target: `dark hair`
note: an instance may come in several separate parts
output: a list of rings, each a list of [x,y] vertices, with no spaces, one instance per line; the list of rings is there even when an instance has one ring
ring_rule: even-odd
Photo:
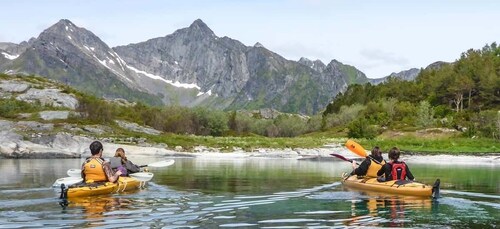
[[[395,161],[398,159],[399,159],[400,155],[400,150],[396,147],[394,147],[389,151],[388,156],[389,158]]]
[[[380,156],[382,153],[382,151],[381,151],[379,146],[376,146],[372,149],[371,154],[371,155],[378,156]]]
[[[101,144],[99,141],[95,141],[91,143],[89,149],[90,147],[91,154],[94,155],[98,154],[103,148],[102,142]]]

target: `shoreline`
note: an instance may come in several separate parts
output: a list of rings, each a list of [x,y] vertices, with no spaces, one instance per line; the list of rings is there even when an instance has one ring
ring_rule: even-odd
[[[112,157],[117,148],[124,148],[129,157],[179,157],[227,159],[256,158],[270,158],[321,161],[334,161],[339,159],[330,155],[332,153],[341,155],[349,159],[360,160],[363,159],[348,150],[341,143],[328,143],[320,147],[311,149],[303,148],[287,148],[283,149],[265,148],[256,148],[249,152],[239,148],[235,148],[231,151],[227,152],[217,148],[213,148],[202,146],[197,146],[188,152],[178,146],[173,149],[169,149],[163,144],[148,144],[146,143],[134,145],[130,144],[102,141],[104,148],[104,157]],[[48,139],[41,138],[36,142],[27,141],[20,135],[10,131],[0,131],[0,158],[11,159],[52,159],[75,158],[85,158],[90,156],[89,144],[96,139],[83,136],[77,136],[67,133],[59,133]],[[402,160],[415,163],[447,164],[451,162],[455,164],[469,164],[473,165],[477,164],[500,165],[500,152],[490,153],[479,153],[471,155],[452,153],[448,154],[444,153],[427,153],[403,152],[401,158]],[[387,154],[382,155],[387,159]]]
[[[200,147],[194,152],[187,152],[171,150],[159,147],[145,146],[139,146],[109,143],[103,143],[105,149],[104,153],[104,157],[113,157],[115,148],[124,148],[129,158],[142,158],[146,157],[165,158],[185,158],[208,159],[218,160],[221,159],[227,160],[238,159],[279,159],[323,162],[343,161],[328,154],[335,153],[356,161],[361,162],[363,159],[339,145],[334,147],[309,149],[257,149],[252,152],[248,152],[241,150],[237,150],[230,152],[221,152],[216,149],[212,149],[204,147]],[[410,153],[412,154],[403,154],[401,157],[402,161],[413,164],[456,165],[500,166],[500,153],[496,153],[476,155],[426,154]],[[48,152],[44,153],[43,152],[24,154],[20,157],[0,157],[6,159],[54,159],[85,158],[91,155],[87,150],[80,154],[72,153],[74,154]],[[383,154],[383,158],[387,159],[387,154]]]

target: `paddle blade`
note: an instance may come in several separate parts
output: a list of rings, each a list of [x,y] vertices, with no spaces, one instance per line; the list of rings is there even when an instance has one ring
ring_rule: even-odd
[[[68,176],[71,177],[81,177],[81,170],[79,169],[69,169],[67,172]]]
[[[166,167],[174,164],[175,162],[174,160],[170,159],[171,160],[167,160],[151,163],[146,166],[150,167]]]
[[[65,184],[66,187],[68,187],[68,186],[82,182],[83,182],[83,179],[80,177],[67,177],[63,178],[60,178],[56,180],[52,186],[54,188],[58,188],[62,185],[60,184]]]
[[[140,181],[148,181],[152,179],[154,175],[153,173],[147,172],[139,172],[135,173],[129,174],[129,176],[136,179]]]
[[[331,155],[330,153],[330,155],[338,158],[345,161],[353,163],[352,162],[352,160],[348,159],[341,155],[332,153]]]
[[[344,145],[352,152],[363,158],[367,156],[366,150],[360,145],[354,141],[350,139]]]

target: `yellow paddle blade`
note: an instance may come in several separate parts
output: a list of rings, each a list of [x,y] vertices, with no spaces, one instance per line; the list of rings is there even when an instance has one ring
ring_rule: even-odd
[[[363,158],[367,156],[367,154],[365,150],[361,145],[354,141],[350,139],[345,143],[345,146],[352,152]]]

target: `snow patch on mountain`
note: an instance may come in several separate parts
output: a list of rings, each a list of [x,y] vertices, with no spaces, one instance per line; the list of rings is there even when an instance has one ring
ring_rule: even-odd
[[[4,52],[2,52],[3,56],[8,59],[13,60],[19,57],[19,55],[12,55],[8,53]]]
[[[212,95],[212,91],[210,90],[206,92],[202,92],[200,91],[197,95],[197,97],[201,96],[205,94],[209,95],[210,97]]]
[[[188,88],[186,89],[194,88],[200,90],[202,89],[198,86],[199,85],[193,84],[181,83],[177,81],[176,82],[170,81],[172,80],[167,80],[160,76],[159,76],[139,70],[131,66],[127,65],[126,66],[126,67],[135,72],[139,74],[140,74],[144,75],[153,79],[160,80],[173,86],[181,88]]]

